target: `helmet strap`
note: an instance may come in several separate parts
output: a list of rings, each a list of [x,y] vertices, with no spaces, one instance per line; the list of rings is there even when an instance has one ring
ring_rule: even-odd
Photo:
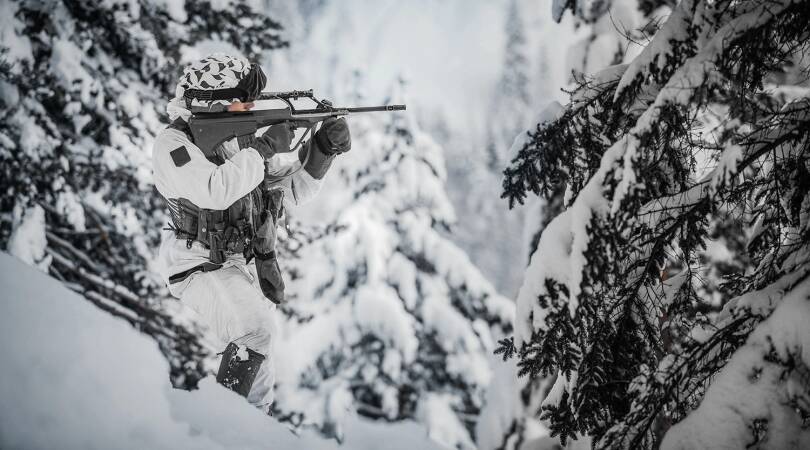
[[[229,88],[212,90],[186,89],[183,95],[188,105],[192,99],[196,99],[200,101],[229,100],[236,98],[243,99],[248,95],[248,92],[239,87]]]

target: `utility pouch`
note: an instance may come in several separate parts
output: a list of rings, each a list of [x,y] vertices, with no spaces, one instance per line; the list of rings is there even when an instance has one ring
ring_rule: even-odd
[[[252,249],[256,259],[256,268],[260,287],[265,297],[277,304],[283,303],[285,299],[284,291],[285,287],[281,271],[279,267],[275,251],[276,243],[276,232],[277,222],[283,213],[283,191],[277,188],[263,191],[261,222],[254,236]]]
[[[193,239],[197,226],[198,215],[199,209],[186,199],[181,198],[177,200],[177,208],[180,212],[178,219],[179,219],[177,224],[181,230]],[[195,230],[193,232],[189,230]]]
[[[281,304],[285,302],[285,286],[275,251],[269,253],[256,255],[256,269],[260,287],[264,296],[275,304]]]
[[[209,260],[215,264],[221,264],[225,262],[226,258],[226,251],[225,247],[226,245],[224,237],[224,231],[220,230],[210,231],[208,236],[210,251]]]
[[[275,225],[282,216],[284,212],[283,207],[283,202],[284,192],[280,189],[270,189],[265,194],[266,200],[265,205],[265,209],[272,218]]]
[[[283,212],[282,202],[283,196],[283,191],[279,188],[263,191],[262,208],[259,220],[259,224],[253,237],[253,253],[257,255],[270,253],[275,251],[276,241],[276,225],[279,218]]]

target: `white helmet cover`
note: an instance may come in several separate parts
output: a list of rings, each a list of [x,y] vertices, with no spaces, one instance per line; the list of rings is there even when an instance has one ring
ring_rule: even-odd
[[[184,70],[176,87],[175,95],[177,99],[182,99],[187,89],[206,90],[216,90],[236,87],[239,83],[251,70],[251,63],[245,58],[231,56],[220,53],[215,53],[187,66]],[[196,98],[190,99],[186,98],[186,107],[192,112],[218,112],[226,110],[228,105],[240,99],[236,98],[228,100],[201,100]]]

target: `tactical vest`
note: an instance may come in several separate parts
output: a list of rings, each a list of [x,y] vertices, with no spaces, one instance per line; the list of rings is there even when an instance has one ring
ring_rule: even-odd
[[[175,232],[176,238],[185,240],[189,249],[194,241],[200,242],[209,252],[209,261],[216,266],[206,267],[197,270],[212,270],[224,263],[228,255],[240,253],[249,261],[253,255],[252,241],[262,221],[261,213],[265,210],[264,197],[261,185],[224,210],[200,209],[189,200],[182,198],[166,199],[171,217],[171,223],[168,229]],[[193,143],[193,138],[186,122],[178,119],[168,127],[183,131]],[[217,165],[223,165],[226,159],[220,148],[211,155],[205,155],[208,160]],[[190,275],[184,273],[180,279]],[[280,198],[276,200],[280,205]]]

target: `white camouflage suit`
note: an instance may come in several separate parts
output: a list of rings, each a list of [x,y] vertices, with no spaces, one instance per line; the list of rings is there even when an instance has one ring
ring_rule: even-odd
[[[263,295],[258,284],[253,263],[248,266],[242,254],[229,254],[222,268],[211,272],[197,272],[180,282],[170,285],[169,277],[209,261],[209,250],[195,240],[189,249],[185,239],[178,239],[172,231],[163,231],[159,257],[163,277],[171,293],[197,314],[200,322],[209,328],[221,351],[231,342],[245,346],[266,356],[248,396],[248,401],[257,406],[265,408],[272,403],[274,377],[272,352],[275,305]],[[154,183],[157,189],[166,199],[186,198],[200,208],[223,210],[252,191],[265,179],[265,161],[258,151],[252,148],[239,149],[235,139],[224,143],[225,151],[231,157],[219,166],[209,161],[198,147],[192,143],[183,131],[167,127],[156,136],[153,151]],[[320,182],[302,169],[279,182],[285,193],[285,199],[300,203],[314,196],[320,188]],[[267,171],[272,174],[287,173],[301,164],[294,152],[275,155],[269,162]],[[178,84],[178,97],[170,101],[167,111],[172,122],[179,117],[186,121],[191,114],[182,98],[181,88]],[[178,168],[169,153],[182,146],[187,149],[190,160]]]

